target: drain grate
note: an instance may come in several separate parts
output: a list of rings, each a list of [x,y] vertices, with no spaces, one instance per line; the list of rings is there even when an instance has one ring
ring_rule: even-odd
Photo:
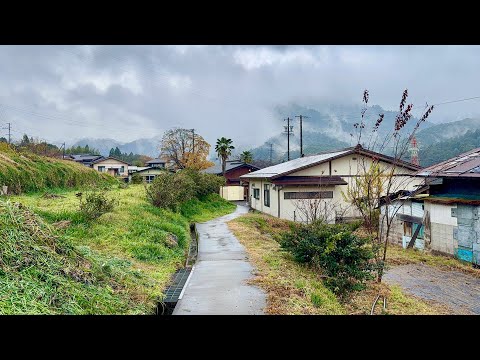
[[[177,302],[185,284],[191,272],[191,268],[186,268],[177,270],[172,279],[170,286],[166,289],[165,293],[165,297],[163,301],[165,303],[175,303]]]

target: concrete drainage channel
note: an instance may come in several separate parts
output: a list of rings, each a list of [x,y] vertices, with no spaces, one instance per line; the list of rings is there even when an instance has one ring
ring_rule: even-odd
[[[165,291],[165,296],[162,302],[157,305],[156,314],[159,315],[172,315],[173,312],[177,303],[182,297],[189,280],[194,269],[198,253],[198,235],[195,224],[193,222],[190,226],[190,232],[191,240],[189,249],[186,260],[185,267],[176,271],[171,280],[170,284]]]

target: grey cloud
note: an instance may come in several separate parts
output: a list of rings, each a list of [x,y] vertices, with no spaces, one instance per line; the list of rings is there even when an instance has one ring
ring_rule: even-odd
[[[477,85],[480,81],[480,74],[477,70],[480,51],[479,46],[300,46],[143,46],[0,46],[0,67],[4,69],[0,89],[0,127],[11,121],[17,138],[24,132],[51,140],[70,139],[82,137],[113,137],[120,141],[129,141],[137,138],[157,135],[174,126],[193,127],[211,143],[221,136],[231,137],[239,146],[246,147],[259,144],[281,129],[283,119],[275,119],[274,106],[295,102],[308,106],[324,103],[360,103],[363,90],[369,88],[371,102],[387,109],[396,109],[403,89],[408,87],[415,109],[422,109],[425,102],[432,103],[480,95]],[[478,100],[439,106],[431,117],[433,121],[454,120],[480,113]]]

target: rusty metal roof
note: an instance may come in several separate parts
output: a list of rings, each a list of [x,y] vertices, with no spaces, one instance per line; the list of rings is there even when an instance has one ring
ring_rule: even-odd
[[[432,177],[476,177],[480,178],[480,148],[477,148],[440,163],[431,166],[421,170],[416,174],[417,176]]]

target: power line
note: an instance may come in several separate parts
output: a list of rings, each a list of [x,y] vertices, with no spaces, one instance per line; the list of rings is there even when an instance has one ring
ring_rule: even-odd
[[[446,104],[460,102],[470,100],[476,99],[480,99],[480,96],[477,96],[473,97],[467,98],[455,100],[442,102],[440,103],[433,104],[433,106],[436,106]]]

